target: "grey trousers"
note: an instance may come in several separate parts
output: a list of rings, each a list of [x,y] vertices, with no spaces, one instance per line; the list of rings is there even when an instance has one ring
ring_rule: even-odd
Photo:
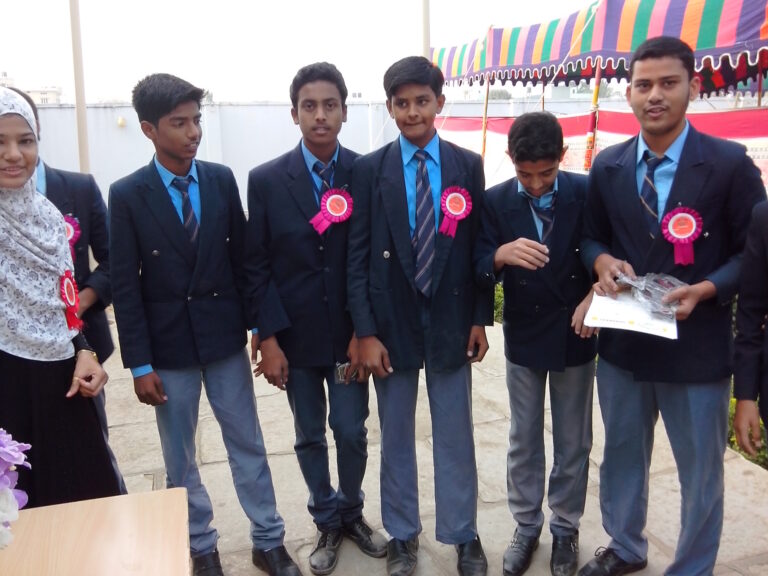
[[[589,456],[592,445],[592,404],[595,368],[594,361],[559,372],[527,368],[507,361],[507,385],[509,393],[511,420],[507,461],[508,503],[521,535],[538,538],[545,522],[542,507],[545,489],[546,463],[544,441],[544,409],[547,380],[549,375],[550,402],[554,448],[554,457],[549,478],[548,503],[551,510],[550,531],[556,536],[566,536],[576,533],[584,508],[588,478]]]

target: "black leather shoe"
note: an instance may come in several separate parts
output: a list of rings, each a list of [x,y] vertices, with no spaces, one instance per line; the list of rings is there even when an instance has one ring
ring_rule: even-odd
[[[618,556],[614,550],[600,547],[595,553],[595,557],[582,567],[578,574],[580,576],[620,576],[642,570],[647,566],[647,560],[643,560],[639,562],[633,563],[626,562]]]
[[[474,539],[456,546],[458,554],[458,559],[457,568],[460,576],[485,576],[487,573],[488,563],[481,544],[479,536]]]
[[[193,576],[225,576],[221,565],[218,551],[214,550],[213,552],[192,558],[193,570]]]
[[[417,555],[419,544],[418,536],[410,540],[406,541],[395,539],[390,540],[387,545],[387,571],[389,576],[410,576],[415,569],[417,561]]]
[[[381,558],[387,555],[387,541],[385,537],[371,528],[362,516],[352,522],[343,526],[344,535],[354,541],[361,551],[370,556],[376,558]]]
[[[266,572],[271,576],[302,576],[301,572],[286,550],[284,546],[281,546],[265,551],[254,548],[252,550],[252,560],[254,565],[260,569]]]
[[[558,536],[553,534],[552,551],[550,566],[552,576],[573,576],[576,572],[578,568],[579,548],[579,534],[577,532],[568,536]]]
[[[341,529],[336,529],[320,532],[316,545],[309,557],[309,563],[311,572],[318,576],[323,576],[329,574],[335,569],[338,559],[338,551],[342,541],[342,534]]]
[[[538,547],[539,541],[539,537],[530,537],[519,534],[516,529],[514,535],[504,554],[503,561],[503,576],[519,576],[525,573],[531,564],[533,553]]]

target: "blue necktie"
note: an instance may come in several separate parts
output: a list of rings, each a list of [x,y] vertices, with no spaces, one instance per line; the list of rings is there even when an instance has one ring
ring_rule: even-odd
[[[534,199],[529,197],[528,200],[531,208],[542,222],[541,244],[542,243],[549,246],[548,241],[553,228],[554,216],[554,211],[555,197],[553,197],[552,201],[548,207],[541,207]]]
[[[432,279],[432,265],[434,258],[435,226],[434,205],[426,163],[427,153],[422,150],[417,150],[414,155],[418,161],[416,179],[416,226],[413,241],[416,257],[416,266],[415,283],[418,290],[426,296],[430,295]]]
[[[188,235],[190,240],[193,244],[197,243],[199,229],[199,225],[190,201],[188,189],[192,180],[192,175],[185,178],[181,178],[177,177],[173,179],[172,184],[182,194],[182,218],[184,227]]]
[[[320,195],[321,195],[331,188],[331,182],[332,182],[335,169],[335,161],[333,160],[326,164],[318,160],[313,164],[313,172],[319,176],[322,184],[321,186]]]
[[[654,181],[654,175],[656,170],[666,157],[664,156],[660,157],[652,156],[647,149],[643,154],[643,159],[646,163],[647,168],[640,193],[640,197],[645,213],[647,223],[651,237],[655,238],[656,234],[659,229],[658,214],[658,196]]]

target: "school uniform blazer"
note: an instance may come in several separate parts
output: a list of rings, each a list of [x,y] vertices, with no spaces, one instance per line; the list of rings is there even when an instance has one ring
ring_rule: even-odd
[[[586,176],[561,171],[558,175],[558,187],[550,245],[549,262],[544,268],[533,271],[516,266],[505,266],[495,277],[503,282],[504,297],[503,322],[506,357],[510,362],[535,369],[562,371],[567,367],[581,365],[594,358],[597,338],[584,339],[575,334],[570,324],[575,309],[591,289],[591,276],[581,262],[579,251],[582,229],[582,215],[586,192]],[[488,189],[482,214],[480,237],[476,249],[478,282],[494,277],[494,256],[497,248],[520,237],[540,241],[528,200],[518,193],[518,180],[514,178]]]
[[[193,247],[153,162],[115,183],[110,187],[110,209],[112,272],[114,305],[123,362],[129,369],[151,363],[154,368],[179,369],[202,365],[225,358],[243,348],[246,342],[246,328],[241,291],[244,285],[243,254],[245,219],[233,172],[225,166],[197,160],[201,206],[197,252]]]
[[[484,193],[484,174],[480,156],[440,139],[440,156],[442,187],[459,186],[469,191],[473,206],[468,217],[459,221],[454,239],[443,233],[436,234],[429,326],[423,331],[415,278],[415,261],[411,240],[401,151],[398,139],[372,153],[358,159],[353,166],[352,189],[355,206],[350,220],[348,262],[348,300],[356,335],[360,337],[376,335],[388,350],[392,367],[396,370],[420,369],[426,360],[438,372],[454,371],[466,363],[469,333],[473,325],[491,325],[493,321],[493,295],[492,288],[476,286],[472,257],[478,232]],[[445,218],[441,211],[440,222]]]
[[[598,354],[621,368],[631,371],[638,380],[674,382],[710,382],[727,377],[732,373],[733,342],[732,329],[732,303],[738,288],[742,252],[752,207],[766,196],[758,170],[741,145],[699,133],[691,126],[685,142],[664,213],[679,207],[693,208],[703,219],[702,233],[693,245],[695,262],[687,266],[675,265],[673,245],[660,234],[653,240],[647,231],[636,180],[636,155],[637,137],[608,148],[597,156],[589,177],[585,217],[585,237],[582,243],[582,259],[590,271],[598,254],[606,253],[629,262],[639,276],[652,272],[670,274],[689,284],[710,280],[717,289],[716,297],[699,303],[688,319],[678,322],[678,339],[674,341],[627,331],[601,329],[598,345]]]
[[[63,215],[68,215],[77,219],[81,233],[74,246],[73,255],[75,280],[80,290],[90,286],[96,293],[99,299],[85,312],[82,318],[84,324],[83,333],[90,344],[95,350],[100,361],[104,362],[115,351],[105,310],[112,302],[110,277],[109,240],[107,224],[107,212],[103,197],[92,175],[71,172],[55,169],[45,164],[46,196],[59,210]],[[90,264],[89,246],[97,265],[92,271]]]
[[[755,207],[747,236],[743,257],[736,323],[737,332],[734,377],[734,397],[740,399],[759,400],[759,409],[764,423],[768,423],[768,340],[764,326],[766,322],[765,318],[768,313],[768,203],[763,202]]]
[[[352,335],[352,323],[346,307],[346,273],[348,221],[334,224],[320,236],[309,221],[319,212],[312,180],[299,145],[291,151],[250,171],[248,183],[248,220],[246,236],[246,272],[248,280],[246,298],[250,318],[255,318],[261,340],[275,335],[290,364],[299,367],[327,367],[347,360],[346,352]],[[342,147],[339,151],[333,182],[333,188],[348,188],[353,160],[359,155]]]

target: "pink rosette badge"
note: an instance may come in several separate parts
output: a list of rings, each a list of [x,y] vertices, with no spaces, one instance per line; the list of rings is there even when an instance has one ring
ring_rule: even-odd
[[[342,189],[330,189],[323,194],[320,203],[320,211],[309,222],[319,234],[323,234],[332,224],[343,222],[350,218],[353,208],[353,199],[347,191]]]
[[[74,247],[81,235],[81,231],[78,219],[71,215],[64,215],[65,224],[66,238],[67,238],[72,254],[74,260]]]
[[[444,217],[442,224],[440,225],[439,232],[451,237],[455,237],[459,221],[465,218],[470,214],[472,207],[472,200],[469,192],[465,189],[458,186],[452,186],[443,191],[441,199],[441,207]]]
[[[661,227],[665,239],[674,245],[674,254],[675,264],[684,266],[694,264],[694,252],[693,243],[700,235],[702,231],[702,219],[700,214],[691,208],[679,207],[667,214],[662,220]]]

